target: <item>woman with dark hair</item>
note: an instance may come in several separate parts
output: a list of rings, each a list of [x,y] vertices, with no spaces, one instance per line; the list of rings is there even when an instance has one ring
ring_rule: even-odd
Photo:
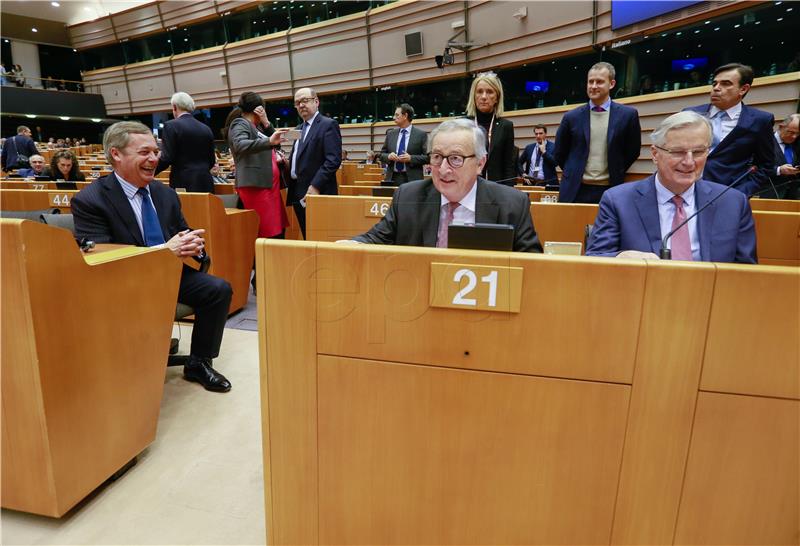
[[[517,152],[514,141],[514,127],[511,121],[502,117],[504,112],[502,83],[496,74],[492,72],[478,74],[474,79],[470,90],[470,94],[466,110],[467,116],[486,131],[488,157],[482,175],[489,180],[500,182],[506,185],[513,186],[517,171]]]
[[[78,181],[85,181],[85,177],[78,168],[78,160],[72,152],[68,150],[59,150],[51,156],[50,166],[44,170],[43,175],[49,176],[51,180]]]
[[[288,219],[281,197],[281,162],[285,161],[282,155],[275,152],[280,146],[282,136],[288,129],[274,129],[267,117],[263,100],[258,94],[251,92],[244,92],[240,97],[236,107],[228,117],[225,132],[235,165],[235,179],[237,192],[245,208],[255,210],[259,217],[259,237],[276,238],[284,238]]]

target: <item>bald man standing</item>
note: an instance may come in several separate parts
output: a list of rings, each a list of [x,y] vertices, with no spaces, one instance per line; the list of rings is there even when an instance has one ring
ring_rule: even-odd
[[[342,144],[340,130],[337,122],[319,113],[319,99],[313,88],[302,88],[295,93],[294,102],[298,114],[304,122],[296,128],[300,130],[300,138],[296,141],[292,150],[290,163],[291,181],[289,189],[289,203],[293,205],[304,239],[305,237],[305,196],[318,194],[329,195],[338,195],[336,173],[342,161]]]

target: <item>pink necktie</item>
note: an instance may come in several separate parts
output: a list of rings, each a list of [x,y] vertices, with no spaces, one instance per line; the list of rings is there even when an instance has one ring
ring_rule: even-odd
[[[454,218],[454,210],[459,207],[459,202],[449,202],[445,207],[445,216],[442,220],[440,214],[440,220],[437,238],[437,242],[436,246],[439,248],[448,248],[448,227],[452,222]]]
[[[671,239],[671,249],[672,259],[692,261],[693,259],[691,247],[688,222],[674,233]],[[675,194],[671,200],[675,205],[676,209],[673,218],[671,230],[673,230],[687,218],[684,208],[684,201],[682,197]]]

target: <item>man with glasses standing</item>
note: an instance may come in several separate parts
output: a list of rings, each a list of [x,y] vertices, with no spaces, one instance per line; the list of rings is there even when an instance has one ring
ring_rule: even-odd
[[[288,203],[293,205],[304,239],[305,237],[305,219],[306,195],[338,195],[336,173],[341,163],[342,145],[340,130],[337,122],[319,113],[319,99],[313,88],[302,88],[295,93],[294,102],[297,112],[304,122],[296,128],[300,131],[300,136],[293,146],[290,163],[291,180],[288,190]]]
[[[455,119],[443,123],[431,132],[429,143],[429,152],[432,180],[413,181],[399,186],[395,193],[390,207],[383,219],[367,232],[354,238],[354,242],[447,248],[448,225],[455,223],[488,223],[509,224],[514,226],[513,251],[541,252],[542,248],[535,231],[530,213],[530,204],[527,195],[512,188],[491,182],[479,177],[486,162],[486,145],[484,132],[469,119]]]
[[[675,231],[668,243],[673,260],[756,263],[756,241],[754,223],[748,200],[744,194],[731,189],[684,225],[685,220],[723,192],[727,187],[701,178],[713,137],[710,121],[696,112],[685,111],[667,117],[651,135],[652,143],[651,150],[657,173],[643,180],[614,187],[604,193],[586,251],[586,255],[631,258],[657,259],[663,239],[669,232]]]
[[[711,150],[703,174],[704,179],[727,185],[754,165],[758,168],[735,187],[748,196],[769,187],[768,177],[774,172],[774,147],[772,141],[774,118],[772,114],[746,105],[742,102],[751,87],[754,77],[753,68],[737,63],[731,63],[719,67],[714,71],[709,104],[684,109],[696,112],[710,119],[713,131]]]

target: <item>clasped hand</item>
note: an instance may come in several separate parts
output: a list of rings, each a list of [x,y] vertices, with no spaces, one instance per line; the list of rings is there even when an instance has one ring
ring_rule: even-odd
[[[202,237],[205,231],[204,229],[199,229],[195,230],[185,230],[178,233],[169,240],[166,244],[167,248],[176,256],[181,258],[201,255],[204,248],[204,240]]]

